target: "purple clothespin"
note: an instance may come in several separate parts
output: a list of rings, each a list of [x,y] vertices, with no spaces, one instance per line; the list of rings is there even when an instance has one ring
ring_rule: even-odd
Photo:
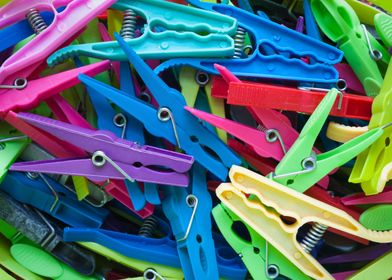
[[[295,30],[299,32],[299,33],[303,33],[304,31],[304,17],[300,16],[299,16],[297,20],[296,26]]]
[[[62,159],[16,163],[9,169],[17,171],[22,171],[61,174],[84,176],[93,181],[105,181],[109,179],[115,179],[146,182],[168,185],[181,186],[188,186],[188,177],[186,173],[191,167],[193,163],[193,157],[186,155],[150,146],[140,146],[133,142],[118,138],[112,133],[107,131],[93,130],[80,127],[44,117],[28,113],[19,113],[18,117],[26,122],[35,126],[51,134],[56,137],[84,150],[92,156],[88,158],[80,158]]]

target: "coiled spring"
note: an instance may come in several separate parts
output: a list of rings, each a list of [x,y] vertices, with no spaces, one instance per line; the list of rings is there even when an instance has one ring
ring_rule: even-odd
[[[35,8],[31,8],[33,9],[30,9],[26,16],[27,19],[30,25],[36,34],[38,34],[40,33],[47,28],[47,24],[39,13],[39,11]]]
[[[237,30],[237,32],[234,38],[234,54],[233,58],[241,58],[242,56],[244,46],[245,42],[246,31],[242,27],[238,27]]]
[[[123,39],[131,39],[135,37],[136,24],[137,16],[133,9],[128,9],[124,11],[124,15],[121,29],[120,34]]]
[[[158,220],[153,216],[149,216],[143,223],[143,224],[139,230],[138,234],[139,236],[150,237],[152,236],[158,225]]]
[[[305,237],[301,242],[301,245],[306,252],[309,253],[311,252],[313,248],[317,245],[318,241],[321,239],[328,227],[319,223],[315,223]]]

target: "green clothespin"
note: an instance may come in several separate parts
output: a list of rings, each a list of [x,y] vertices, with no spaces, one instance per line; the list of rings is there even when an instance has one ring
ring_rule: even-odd
[[[0,234],[0,279],[5,280],[12,280],[16,279],[5,271],[1,269],[2,267],[13,273],[15,275],[19,277],[19,279],[38,280],[43,280],[45,279],[33,273],[25,268],[11,257],[10,250],[11,244],[4,236]]]
[[[181,91],[186,101],[188,107],[194,107],[198,94],[205,94],[207,98],[210,109],[212,114],[225,118],[224,100],[216,98],[211,95],[211,79],[209,74],[204,72],[198,71],[190,67],[185,66],[180,69],[179,78],[179,82],[181,87]],[[225,131],[218,129],[216,129],[218,135],[222,141],[227,142],[227,135]]]
[[[247,268],[253,279],[260,280],[274,279],[281,275],[298,280],[307,279],[311,279],[293,264],[271,245],[268,244],[265,239],[249,226],[245,223],[233,212],[221,203],[216,206],[212,211],[213,216],[222,234],[230,245],[241,258]],[[246,240],[233,230],[233,226],[239,222],[244,224],[250,236],[250,240]]]
[[[376,62],[371,56],[369,47],[373,48],[371,42],[369,44],[366,39],[372,37],[367,31],[365,31],[353,9],[345,1],[335,0],[324,1],[320,0],[311,0],[311,7],[317,22],[322,31],[333,41],[337,43],[339,48],[343,51],[346,59],[363,85],[368,96],[375,96],[379,93],[383,80],[382,76]]]
[[[347,280],[356,280],[379,279],[391,279],[392,275],[392,271],[391,267],[392,261],[392,251],[389,251],[389,252],[378,258],[374,261],[370,263],[360,270],[354,274],[348,277]]]
[[[19,156],[27,146],[30,142],[30,139],[23,135],[15,129],[3,121],[4,122],[0,122],[0,159],[1,157],[0,166],[0,184],[9,168],[13,163]]]
[[[363,151],[378,139],[383,133],[383,128],[379,128],[373,129],[357,137],[330,151],[320,154],[314,154],[312,150],[314,144],[328,116],[332,106],[339,106],[341,98],[335,103],[338,93],[342,97],[340,92],[336,89],[331,89],[320,103],[303,128],[298,138],[277,166],[275,170],[269,177],[275,181],[301,192],[305,191],[316,183],[334,169],[349,161]]]
[[[136,259],[129,258],[110,249],[96,243],[90,242],[77,242],[82,246],[92,251],[118,263],[142,273],[146,272],[148,269],[153,268],[155,272],[165,279],[183,279],[184,277],[183,272],[178,268],[174,268],[158,264],[150,263]]]
[[[97,277],[81,275],[70,267],[59,261],[49,254],[43,250],[39,248],[26,244],[16,244],[12,245],[10,251],[13,258],[20,264],[28,270],[35,274],[48,278],[56,280],[67,280],[71,279],[80,280],[97,280],[102,278]]]

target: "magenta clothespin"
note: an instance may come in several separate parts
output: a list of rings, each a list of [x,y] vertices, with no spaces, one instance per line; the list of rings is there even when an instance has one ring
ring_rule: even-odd
[[[0,117],[4,117],[9,111],[13,111],[28,110],[32,109],[41,102],[53,96],[58,94],[64,90],[76,85],[80,83],[78,75],[83,73],[90,76],[94,76],[108,69],[109,67],[109,60],[100,62],[48,76],[29,81],[23,80],[23,85],[21,84],[20,88],[4,89],[0,89]]]
[[[51,53],[60,47],[69,40],[94,18],[115,2],[115,0],[87,1],[83,0],[72,0],[61,13],[57,12],[56,8],[50,0],[28,1],[17,0],[9,3],[1,9],[4,11],[12,11],[9,13],[0,13],[7,16],[0,19],[0,26],[9,24],[20,20],[21,16],[25,16],[35,8],[37,13],[40,9],[50,10],[55,16],[53,22],[47,27],[42,29],[38,35],[5,61],[0,68],[0,85],[13,85],[15,80],[19,78],[26,79],[40,66]],[[62,1],[56,3],[67,3]]]
[[[386,187],[383,192],[376,195],[368,196],[367,196],[363,193],[359,193],[348,196],[341,198],[342,203],[345,205],[354,205],[375,204],[388,204],[392,203],[392,187]]]

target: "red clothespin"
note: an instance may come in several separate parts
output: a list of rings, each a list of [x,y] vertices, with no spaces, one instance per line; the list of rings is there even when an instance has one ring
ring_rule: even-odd
[[[354,205],[375,204],[391,204],[392,202],[392,187],[386,187],[383,192],[376,195],[368,196],[367,196],[363,193],[359,193],[355,194],[342,198],[341,197],[341,202],[345,205]]]
[[[232,105],[249,106],[299,112],[311,114],[327,93],[321,89],[303,88],[296,88],[279,86],[262,83],[240,82],[230,82],[228,87],[227,96],[224,92],[225,87],[221,79],[215,78],[213,88],[213,97],[227,98],[227,103]],[[373,98],[365,96],[343,93],[337,100],[330,113],[333,116],[370,120],[371,114],[371,109]]]

